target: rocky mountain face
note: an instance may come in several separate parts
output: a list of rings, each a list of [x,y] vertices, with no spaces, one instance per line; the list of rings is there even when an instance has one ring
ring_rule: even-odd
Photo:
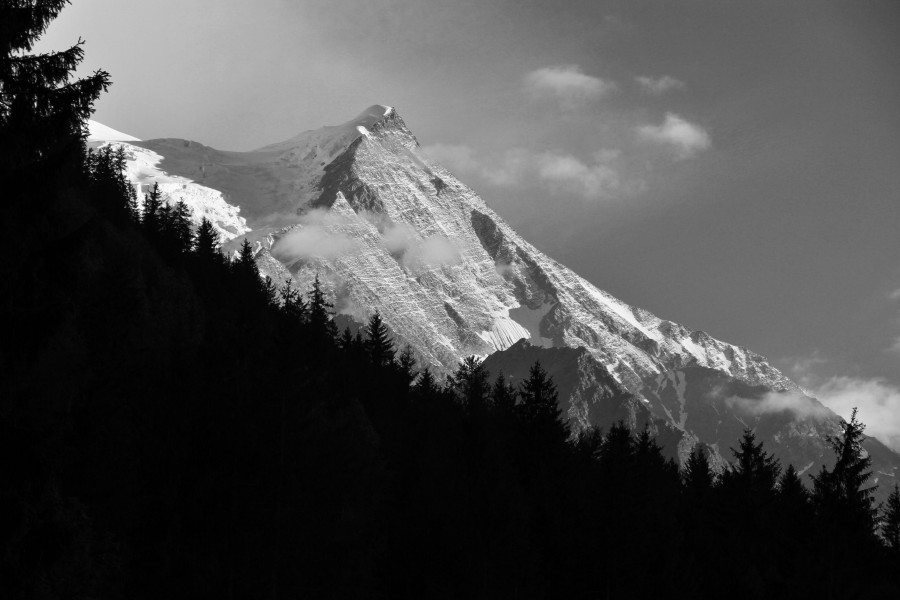
[[[129,177],[145,188],[157,179],[172,202],[183,197],[195,210],[195,218],[206,216],[218,224],[226,252],[233,252],[245,237],[253,243],[260,270],[281,285],[290,280],[303,291],[318,274],[342,317],[361,323],[377,309],[401,345],[410,344],[421,363],[446,374],[466,355],[490,356],[488,366],[519,378],[535,358],[543,362],[559,384],[564,408],[576,429],[623,419],[635,425],[650,424],[681,459],[700,441],[708,446],[717,462],[725,461],[744,427],[755,427],[770,449],[797,468],[810,473],[829,457],[825,436],[839,432],[839,419],[758,354],[656,316],[618,300],[536,249],[507,225],[475,192],[426,156],[396,110],[376,104],[345,124],[308,132],[252,152],[225,152],[184,140],[121,141],[129,157]],[[880,478],[893,478],[900,458],[874,439],[868,443]]]

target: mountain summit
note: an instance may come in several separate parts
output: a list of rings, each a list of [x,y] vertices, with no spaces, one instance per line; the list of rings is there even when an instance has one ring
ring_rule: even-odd
[[[362,323],[377,309],[400,345],[409,344],[421,363],[444,373],[452,371],[463,357],[507,352],[560,364],[572,360],[567,376],[604,380],[599,388],[567,382],[580,395],[563,399],[575,427],[595,424],[590,406],[626,395],[631,419],[667,428],[677,441],[673,453],[683,458],[698,441],[704,443],[719,462],[732,458],[728,450],[744,427],[756,427],[775,453],[807,472],[828,456],[825,437],[839,431],[840,420],[760,355],[633,307],[601,290],[526,242],[470,188],[424,154],[395,108],[375,104],[344,124],[313,130],[251,152],[222,152],[191,141],[172,139],[126,142],[131,179],[145,186],[158,179],[178,183],[164,190],[173,201],[184,196],[216,197],[207,207],[195,202],[195,216],[216,219],[230,253],[246,238],[253,243],[259,268],[279,286],[290,280],[304,290],[318,274],[343,318]],[[900,457],[872,439],[869,445],[881,477],[893,477]],[[553,354],[562,349],[583,349],[580,354]]]

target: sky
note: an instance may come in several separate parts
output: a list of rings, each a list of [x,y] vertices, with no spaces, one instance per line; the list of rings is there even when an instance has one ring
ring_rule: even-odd
[[[857,403],[870,426],[900,428],[900,2],[893,0],[754,0],[571,0],[565,3],[543,0],[75,0],[49,28],[38,50],[62,49],[81,37],[86,40],[84,72],[103,67],[115,83],[97,105],[96,120],[140,138],[179,137],[230,150],[248,150],[291,137],[301,131],[346,121],[373,103],[395,106],[426,151],[474,189],[532,243],[605,290],[631,304],[761,354],[844,415]]]

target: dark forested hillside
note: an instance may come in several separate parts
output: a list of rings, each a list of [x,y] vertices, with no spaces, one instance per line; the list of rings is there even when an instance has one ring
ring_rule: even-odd
[[[807,492],[793,469],[772,459],[749,431],[735,443],[734,467],[719,479],[698,451],[682,471],[662,455],[649,431],[630,431],[623,424],[573,437],[561,419],[555,383],[538,363],[515,390],[472,357],[446,382],[417,369],[410,353],[395,347],[377,313],[362,333],[338,332],[322,290],[275,289],[259,277],[249,244],[233,259],[219,253],[215,231],[208,222],[192,231],[185,206],[165,203],[154,189],[140,202],[121,174],[122,157],[108,149],[87,153],[83,131],[92,103],[110,82],[106,72],[75,81],[71,74],[83,55],[80,47],[39,57],[28,54],[32,43],[66,2],[2,0],[0,9],[0,218],[5,248],[0,262],[0,457],[0,598],[397,598],[892,597],[900,591],[899,500],[880,513],[871,503],[866,458],[860,450],[861,425],[853,420],[834,443],[837,465],[815,475],[814,492]]]

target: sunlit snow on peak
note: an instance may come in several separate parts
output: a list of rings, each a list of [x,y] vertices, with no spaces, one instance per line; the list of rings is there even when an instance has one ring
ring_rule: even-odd
[[[123,141],[140,141],[139,138],[123,133],[93,120],[88,120],[89,132],[88,142],[94,142]]]

